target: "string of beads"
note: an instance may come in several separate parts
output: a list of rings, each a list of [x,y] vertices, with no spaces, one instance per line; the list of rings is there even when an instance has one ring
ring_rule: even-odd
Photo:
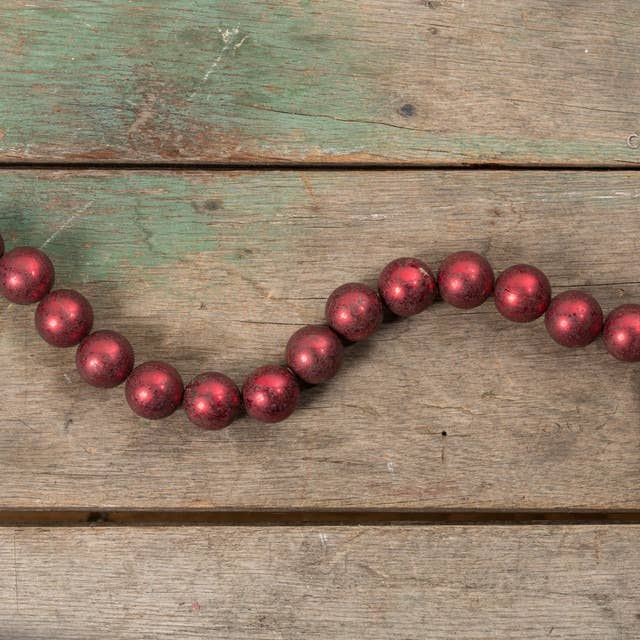
[[[496,278],[490,264],[482,255],[469,251],[456,252],[445,259],[436,276],[424,262],[415,258],[399,258],[389,263],[380,273],[377,291],[361,283],[347,283],[337,288],[328,298],[325,311],[326,325],[309,325],[295,332],[286,344],[285,365],[266,365],[255,370],[245,381],[241,391],[233,381],[222,373],[205,371],[185,386],[179,372],[167,362],[149,361],[134,367],[134,348],[122,334],[108,330],[92,331],[94,320],[92,306],[81,293],[68,289],[52,290],[55,278],[54,265],[40,249],[19,246],[4,254],[4,241],[0,235],[0,293],[12,303],[23,305],[38,303],[35,314],[36,330],[47,343],[60,348],[76,347],[76,367],[82,379],[95,387],[110,388],[125,383],[125,397],[134,414],[153,420],[168,417],[182,405],[189,420],[203,429],[217,430],[228,426],[244,409],[252,417],[266,423],[278,422],[290,416],[298,402],[301,386],[327,382],[341,367],[345,345],[368,338],[380,327],[386,312],[399,317],[407,317],[423,312],[440,296],[447,304],[466,310],[481,305],[493,294],[497,310],[512,322],[532,322],[543,315],[547,331],[557,343],[571,348],[584,347],[601,335],[608,352],[621,361],[640,361],[640,304],[624,304],[612,310],[604,321],[602,309],[594,297],[580,290],[568,290],[552,298],[549,280],[542,271],[531,265],[519,264],[509,267]]]

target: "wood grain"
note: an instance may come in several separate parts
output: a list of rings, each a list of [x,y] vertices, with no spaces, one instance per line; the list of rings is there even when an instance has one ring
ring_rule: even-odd
[[[639,526],[511,527],[441,527],[282,527],[1,529],[0,534],[0,638],[19,640],[54,637],[58,640],[89,640],[108,636],[121,639],[200,638],[255,639],[292,638],[450,639],[609,639],[634,638],[640,636],[640,556],[637,552]]]
[[[128,2],[78,2],[70,0],[4,0],[0,12],[0,161],[98,161],[252,163],[416,163],[421,164],[512,163],[637,165],[640,160],[639,3],[634,0],[595,1],[501,0],[273,0],[196,2],[192,0]]]
[[[344,368],[331,383],[305,392],[299,410],[287,422],[266,427],[245,419],[221,433],[205,433],[191,426],[181,412],[157,424],[132,417],[119,390],[101,391],[84,386],[75,372],[73,350],[54,350],[39,339],[32,328],[32,308],[5,306],[1,309],[0,353],[3,381],[0,445],[0,508],[155,509],[332,509],[491,510],[640,509],[638,367],[613,361],[599,342],[576,352],[559,347],[549,339],[541,321],[523,326],[504,321],[490,303],[466,313],[440,304],[410,321],[387,324],[371,341],[350,348]],[[321,321],[325,297],[340,283],[357,280],[372,283],[385,262],[402,254],[421,256],[435,268],[450,251],[466,248],[485,253],[498,271],[520,260],[535,264],[548,273],[556,291],[579,286],[596,295],[606,311],[621,303],[640,299],[638,206],[640,193],[634,172],[410,172],[130,172],[0,171],[0,227],[8,243],[44,246],[56,263],[59,286],[78,287],[93,301],[97,327],[121,330],[133,341],[139,362],[154,357],[172,362],[187,380],[202,370],[222,370],[240,382],[255,366],[280,361],[288,335],[304,324]]]

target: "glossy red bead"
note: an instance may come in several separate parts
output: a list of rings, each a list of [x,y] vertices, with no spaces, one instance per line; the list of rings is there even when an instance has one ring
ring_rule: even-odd
[[[545,325],[550,336],[558,343],[564,346],[573,348],[586,346],[595,340],[603,329],[603,315],[601,307],[594,297],[584,292],[576,290],[571,290],[561,293],[553,298],[545,314]]]
[[[380,295],[391,312],[398,316],[406,317],[420,313],[433,303],[436,295],[436,281],[427,264],[417,258],[399,258],[387,264],[380,274],[378,286]]]
[[[610,312],[606,319],[603,331],[603,339],[606,347],[610,354],[620,360],[632,362],[640,360],[640,304],[626,304],[618,307]]]
[[[37,331],[46,342],[57,347],[70,347],[78,344],[90,333],[93,323],[93,313],[92,308],[86,298],[76,291],[61,289],[48,294],[38,305],[35,315],[35,323]]]
[[[48,294],[54,283],[55,274],[53,265],[48,257],[38,249],[30,247],[18,247],[5,254],[0,260],[0,293],[11,302],[24,305],[38,302]]]
[[[498,310],[504,317],[515,322],[530,322],[544,314],[551,300],[551,287],[549,281],[544,273],[534,266],[523,264],[518,264],[508,268],[497,278],[495,285],[495,303]]]
[[[223,374],[214,372],[206,372],[195,377],[185,388],[183,400],[183,408],[189,420],[200,428],[208,430],[219,430],[232,423],[241,411],[242,401],[240,390],[232,380]]]
[[[114,331],[100,330],[89,335],[79,346],[76,352],[76,367],[83,380],[94,386],[102,388],[112,388],[124,382],[131,372],[134,364],[134,351],[129,341],[122,335]]]
[[[310,384],[318,384],[326,381],[333,377],[342,364],[344,348],[340,338],[328,327],[324,325],[312,325],[301,328],[292,335],[287,344],[285,354],[287,364],[301,379]]]
[[[373,334],[381,324],[383,317],[383,306],[378,294],[368,286],[358,283],[348,283],[335,289],[327,301],[325,310],[326,320],[330,327],[345,338],[351,341],[363,340]]]
[[[250,416],[265,423],[273,423],[281,421],[289,417],[296,407],[299,396],[299,387],[293,374],[286,367],[271,365],[266,365],[254,371],[245,382],[242,389],[245,409]]]
[[[134,413],[144,418],[152,420],[161,419],[169,416],[179,407],[182,401],[184,389],[182,378],[175,368],[165,362],[157,361],[148,361],[135,368],[125,383],[125,397],[130,407]]]
[[[483,303],[492,293],[494,286],[494,273],[490,264],[484,256],[471,251],[461,251],[450,255],[443,262],[438,273],[438,289],[443,300],[455,307],[465,309],[475,308]]]

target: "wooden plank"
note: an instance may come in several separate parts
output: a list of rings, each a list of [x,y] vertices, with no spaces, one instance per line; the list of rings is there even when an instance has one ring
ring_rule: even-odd
[[[523,326],[506,322],[489,302],[475,311],[461,312],[440,304],[410,321],[388,324],[371,340],[350,349],[344,368],[331,383],[305,392],[297,414],[280,425],[262,426],[245,419],[219,434],[198,431],[179,413],[158,424],[135,419],[124,403],[121,390],[101,391],[84,386],[75,371],[73,353],[44,345],[32,329],[32,308],[3,306],[0,345],[3,386],[0,438],[0,508],[156,509],[540,509],[640,509],[640,486],[637,367],[612,360],[599,342],[577,351],[560,348],[547,337],[542,321]],[[373,283],[383,264],[400,255],[418,255],[435,267],[451,251],[466,248],[485,253],[498,271],[520,260],[536,264],[548,273],[556,291],[579,286],[598,296],[605,310],[640,298],[638,205],[640,192],[634,172],[422,172],[132,172],[0,171],[0,227],[9,243],[44,246],[57,265],[59,286],[79,287],[94,303],[97,327],[121,330],[132,339],[140,362],[154,357],[171,361],[187,380],[202,370],[223,370],[240,382],[255,366],[280,360],[288,336],[301,325],[322,321],[325,296],[342,282],[357,280]]]
[[[88,161],[267,163],[285,162],[338,163],[540,163],[637,165],[640,160],[639,3],[634,0],[559,2],[551,0],[329,0],[321,3],[302,0],[132,2],[96,2],[4,0],[0,9],[0,161]]]
[[[62,640],[103,638],[105,634],[122,639],[159,638],[356,638],[503,639],[592,638],[616,640],[640,636],[638,526],[492,527],[320,527],[106,528],[0,529],[0,556],[4,569],[0,574],[0,634],[2,638],[52,637]]]

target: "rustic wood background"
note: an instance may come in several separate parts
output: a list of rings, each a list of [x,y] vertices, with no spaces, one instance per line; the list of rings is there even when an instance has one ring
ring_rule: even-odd
[[[210,1],[6,1],[0,8],[0,231],[8,244],[43,246],[56,264],[58,285],[79,288],[93,301],[97,328],[114,328],[130,336],[139,359],[169,359],[187,379],[204,369],[221,369],[239,381],[258,364],[280,361],[287,338],[298,327],[321,320],[327,293],[346,280],[374,283],[379,269],[394,256],[417,255],[436,268],[446,254],[466,247],[486,254],[497,270],[524,260],[547,272],[556,292],[578,286],[596,295],[606,311],[623,302],[640,301],[640,4],[631,0],[510,0]],[[244,418],[226,431],[205,434],[178,414],[158,424],[131,417],[120,390],[100,391],[83,385],[74,369],[72,350],[53,350],[32,331],[33,309],[4,304],[1,309],[0,508],[0,639],[170,638],[640,638],[640,449],[638,367],[617,362],[597,343],[576,352],[550,342],[541,321],[523,326],[505,322],[490,302],[468,313],[439,305],[408,321],[387,324],[370,342],[350,348],[344,368],[330,384],[304,392],[300,410],[284,423],[263,427]]]

